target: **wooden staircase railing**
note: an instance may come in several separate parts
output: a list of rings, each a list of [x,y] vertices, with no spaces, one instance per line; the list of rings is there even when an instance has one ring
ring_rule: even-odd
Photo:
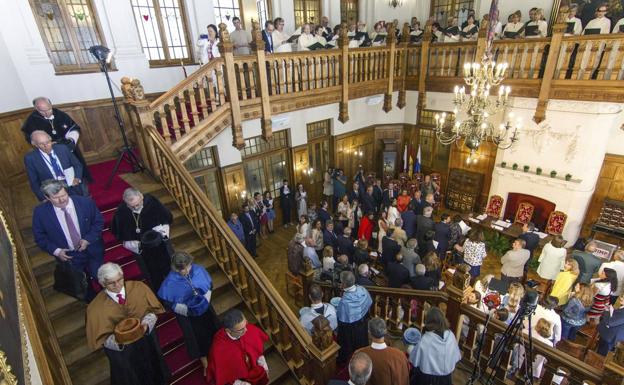
[[[46,307],[35,277],[29,256],[24,245],[10,198],[9,192],[0,186],[0,209],[2,210],[15,247],[18,271],[20,283],[20,290],[17,295],[21,300],[21,309],[29,339],[41,380],[45,384],[71,385],[72,382],[55,333],[47,312]],[[24,344],[21,348],[24,352],[26,348]],[[30,368],[24,368],[26,374]],[[7,259],[10,256],[2,256]]]
[[[152,171],[159,176],[162,183],[175,199],[198,235],[207,247],[250,310],[270,336],[291,370],[302,384],[326,384],[335,370],[335,362],[338,346],[334,343],[322,350],[314,345],[310,336],[300,324],[297,317],[284,301],[253,259],[231,232],[221,216],[209,201],[157,130],[154,126],[142,126],[143,139],[151,158]],[[143,104],[131,103],[130,108],[136,119]]]

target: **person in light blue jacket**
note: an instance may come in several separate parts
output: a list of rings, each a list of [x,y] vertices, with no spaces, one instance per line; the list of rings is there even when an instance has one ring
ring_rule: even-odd
[[[424,330],[420,343],[410,354],[409,360],[415,369],[415,374],[413,384],[421,384],[452,385],[452,374],[461,357],[457,341],[454,335],[449,329],[449,323],[445,316],[438,307],[432,307],[426,314]]]
[[[346,362],[354,351],[360,348],[368,345],[367,317],[372,301],[371,297],[367,290],[363,287],[355,284],[355,275],[350,271],[343,271],[340,275],[340,280],[343,291],[343,295],[337,306],[338,332],[338,343],[341,347],[338,356],[338,363],[342,363]]]

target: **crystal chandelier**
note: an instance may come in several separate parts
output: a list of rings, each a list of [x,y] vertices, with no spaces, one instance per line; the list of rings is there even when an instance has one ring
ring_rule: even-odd
[[[507,86],[501,85],[508,67],[507,63],[496,63],[490,60],[486,55],[481,63],[465,63],[463,70],[465,84],[470,87],[470,92],[466,94],[466,87],[454,86],[454,125],[452,119],[448,119],[446,113],[435,114],[436,137],[442,144],[446,145],[463,140],[465,144],[471,151],[471,158],[482,142],[489,141],[495,144],[498,149],[509,149],[518,139],[518,128],[521,124],[520,120],[513,121],[513,114],[509,114],[506,121],[496,128],[489,120],[490,117],[507,107],[511,88]],[[490,96],[492,88],[498,86],[498,95],[496,99]],[[460,111],[466,114],[465,119],[461,120],[457,117]]]

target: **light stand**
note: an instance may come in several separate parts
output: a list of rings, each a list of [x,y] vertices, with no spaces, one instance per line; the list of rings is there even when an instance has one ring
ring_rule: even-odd
[[[100,66],[101,71],[105,74],[114,110],[115,115],[122,138],[123,142],[123,146],[121,148],[112,172],[105,185],[106,189],[110,187],[113,178],[118,171],[121,161],[125,159],[132,167],[132,173],[146,171],[151,175],[149,171],[137,157],[134,153],[127,139],[125,128],[114,94],[110,77],[108,73],[108,69],[107,64],[109,63],[113,53],[107,47],[100,45],[90,46],[89,51],[97,60]]]

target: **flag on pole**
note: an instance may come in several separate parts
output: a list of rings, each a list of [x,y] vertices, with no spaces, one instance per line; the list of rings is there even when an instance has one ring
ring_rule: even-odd
[[[403,172],[407,172],[408,170],[408,145],[406,144],[404,148],[403,161]]]
[[[421,167],[421,149],[419,144],[414,167],[414,173],[420,173]]]

